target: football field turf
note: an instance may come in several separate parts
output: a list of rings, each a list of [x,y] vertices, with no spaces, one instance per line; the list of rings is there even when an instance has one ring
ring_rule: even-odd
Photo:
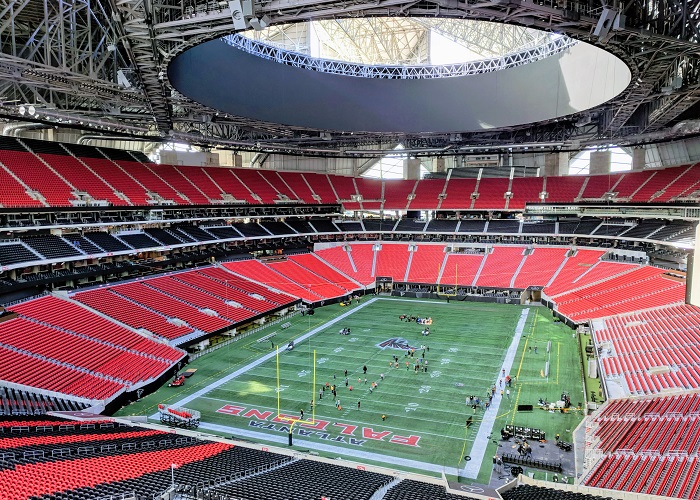
[[[314,450],[324,455],[431,474],[462,472],[481,483],[488,483],[493,455],[501,427],[507,424],[542,428],[550,437],[559,432],[565,440],[582,417],[578,413],[515,412],[516,404],[536,404],[539,397],[554,401],[566,390],[575,406],[583,398],[577,339],[567,327],[552,322],[549,310],[539,307],[402,299],[381,297],[343,308],[336,305],[318,308],[314,316],[294,317],[289,328],[282,330],[277,324],[195,360],[189,367],[199,369],[183,388],[163,388],[117,414],[154,414],[158,403],[179,404],[203,412],[200,430],[286,447],[291,426],[295,449]],[[499,398],[500,385],[492,408],[486,411],[465,405],[465,399],[472,395],[484,399],[488,389],[499,382],[505,361],[506,373],[517,379],[509,397]],[[399,320],[400,314],[433,318],[430,336],[421,336],[424,325]],[[256,342],[259,338],[275,331],[274,343],[279,345],[279,385],[277,377],[276,352],[269,342]],[[319,388],[336,384],[341,409],[337,408],[329,387],[319,401]],[[292,351],[284,350],[289,340],[302,338]],[[420,345],[425,345],[426,373],[424,362],[415,370],[416,361],[424,355]],[[415,348],[415,357],[406,356],[405,344]],[[338,335],[339,329],[350,327],[351,335]],[[547,359],[551,370],[547,378],[543,372]],[[304,420],[291,425],[292,419],[298,419],[303,408]],[[470,416],[473,423],[468,429],[465,424]],[[371,392],[372,382],[379,385]]]

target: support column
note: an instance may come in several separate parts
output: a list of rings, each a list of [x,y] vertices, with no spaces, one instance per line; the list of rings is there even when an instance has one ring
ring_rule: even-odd
[[[700,246],[696,246],[690,254],[689,253],[687,264],[686,291],[686,303],[697,306],[700,306]],[[695,238],[696,242],[700,240],[700,224],[697,224],[695,230]]]
[[[646,149],[642,148],[634,148],[632,151],[632,171],[641,171],[645,169],[646,163]]]
[[[592,151],[590,154],[590,160],[589,173],[590,175],[603,174],[605,175],[610,173],[611,165],[611,151]]]
[[[420,180],[420,159],[410,158],[403,161],[403,171],[405,180]]]
[[[569,157],[568,153],[561,153],[554,153],[546,154],[544,158],[545,160],[545,176],[564,176],[569,174]]]
[[[446,169],[445,166],[446,163],[445,158],[437,158],[435,161],[435,172],[438,173],[444,173]]]

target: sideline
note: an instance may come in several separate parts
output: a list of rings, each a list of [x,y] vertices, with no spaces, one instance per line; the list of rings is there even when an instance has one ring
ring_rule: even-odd
[[[471,479],[476,479],[481,468],[489,441],[489,436],[491,436],[502,399],[497,389],[497,391],[490,409],[485,413],[475,439],[474,444],[470,452],[471,460],[467,462],[464,468],[460,473],[460,476]],[[530,307],[522,310],[520,318],[517,324],[511,344],[507,352],[501,369],[505,370],[506,374],[510,373],[527,318],[531,309]],[[497,375],[497,380],[500,378],[501,370]]]

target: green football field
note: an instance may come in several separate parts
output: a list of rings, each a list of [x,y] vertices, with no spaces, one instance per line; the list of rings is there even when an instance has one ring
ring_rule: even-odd
[[[500,429],[507,424],[541,428],[550,439],[557,433],[570,441],[571,432],[583,417],[579,411],[555,414],[537,409],[529,412],[515,412],[516,404],[536,404],[539,398],[557,401],[563,391],[569,394],[574,407],[584,399],[578,342],[571,330],[559,323],[553,323],[550,311],[541,307],[383,298],[365,298],[361,304],[344,307],[334,305],[318,308],[314,316],[294,316],[288,329],[274,325],[197,359],[187,367],[198,369],[182,388],[165,387],[120,411],[116,415],[144,414],[155,417],[158,403],[175,404],[202,411],[202,431],[286,447],[291,429],[295,449],[315,451],[322,455],[437,475],[444,471],[449,477],[460,473],[480,483],[488,483]],[[471,394],[483,399],[494,384],[498,386],[492,408],[475,410],[464,403]],[[430,336],[421,336],[424,326],[399,320],[401,314],[433,318]],[[499,397],[503,366],[515,380],[510,397]],[[341,409],[337,408],[329,387],[319,401],[319,389],[336,384]],[[275,331],[274,343],[280,346],[279,355],[269,342],[256,341]],[[416,349],[414,357],[406,356],[406,345]],[[293,339],[297,341],[292,352],[283,349]],[[339,335],[339,329],[349,327],[351,335]],[[414,368],[418,359],[428,361],[419,365],[419,372]],[[547,360],[550,368],[548,377],[544,373]],[[379,385],[371,392],[372,381]],[[473,425],[464,425],[470,416]]]

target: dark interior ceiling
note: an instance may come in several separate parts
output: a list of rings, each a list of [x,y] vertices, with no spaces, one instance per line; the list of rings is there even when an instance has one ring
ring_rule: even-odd
[[[295,154],[346,155],[348,150],[390,148],[399,141],[414,154],[450,154],[453,149],[468,146],[497,150],[522,143],[537,143],[566,148],[615,142],[624,145],[667,140],[700,132],[695,120],[700,119],[699,1],[670,0],[632,1],[621,7],[602,7],[598,1],[570,2],[547,0],[536,3],[502,0],[488,2],[447,0],[413,2],[406,0],[299,2],[280,0],[253,3],[252,13],[244,22],[260,19],[272,24],[362,16],[431,16],[485,19],[555,31],[602,47],[624,60],[630,68],[633,83],[618,97],[589,111],[557,119],[480,131],[444,132],[324,134],[325,130],[301,126],[290,126],[222,113],[188,99],[174,89],[167,76],[168,63],[187,48],[235,31],[228,2],[192,0],[75,0],[60,2],[49,0],[5,0],[0,6],[0,81],[1,115],[20,118],[20,104],[33,104],[39,114],[35,119],[53,124],[70,122],[94,133],[119,133],[233,148]]]

